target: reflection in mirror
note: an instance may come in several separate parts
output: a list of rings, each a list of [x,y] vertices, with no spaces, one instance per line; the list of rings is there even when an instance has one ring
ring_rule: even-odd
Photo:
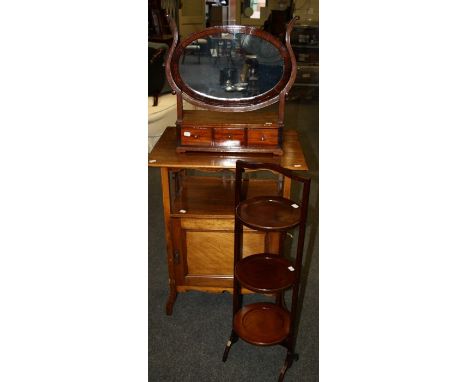
[[[257,36],[240,33],[216,33],[194,41],[184,49],[179,61],[179,69],[182,80],[191,88],[204,96],[221,99],[245,98],[260,95],[272,89],[280,80],[283,74],[283,60],[277,48],[271,43]]]

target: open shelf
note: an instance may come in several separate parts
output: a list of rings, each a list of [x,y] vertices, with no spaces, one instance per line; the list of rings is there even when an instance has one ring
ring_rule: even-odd
[[[285,230],[293,227],[299,224],[301,216],[301,210],[299,205],[288,199],[278,196],[258,196],[243,201],[236,207],[236,213],[242,223],[251,228],[256,230],[273,231]]]
[[[282,257],[265,253],[248,256],[242,259],[238,262],[235,268],[235,274],[241,285],[255,292],[262,293],[275,293],[286,289],[293,285],[296,276],[292,262]]]
[[[289,334],[290,320],[290,315],[288,311],[273,303],[261,302],[247,305],[238,311],[234,318],[234,329],[241,339],[247,342],[255,345],[266,346],[278,344],[285,340]]]
[[[197,176],[182,176],[178,188],[174,193],[171,205],[171,216],[180,216],[195,215],[205,217],[234,217],[234,202],[235,182],[231,179],[225,179],[221,177]],[[259,179],[254,182],[250,182],[248,189],[248,198],[260,195],[279,195],[279,184],[277,180],[265,179]]]

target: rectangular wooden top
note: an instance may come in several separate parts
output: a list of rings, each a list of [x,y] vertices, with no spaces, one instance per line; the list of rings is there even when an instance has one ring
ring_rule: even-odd
[[[308,169],[298,137],[297,132],[292,130],[284,130],[283,135],[283,148],[284,154],[280,156],[269,154],[237,153],[212,153],[194,152],[176,153],[176,127],[167,127],[163,134],[149,155],[148,164],[151,167],[192,168],[236,168],[236,161],[240,159],[245,161],[258,162],[274,163],[289,169],[296,170],[307,171]]]

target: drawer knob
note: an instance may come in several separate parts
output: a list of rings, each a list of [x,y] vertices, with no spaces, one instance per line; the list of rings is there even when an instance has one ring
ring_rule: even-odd
[[[228,139],[232,140],[232,135],[228,135]]]
[[[193,136],[194,139],[198,139],[200,137],[196,134],[194,135]]]
[[[261,141],[265,141],[265,137],[263,134],[261,137]]]

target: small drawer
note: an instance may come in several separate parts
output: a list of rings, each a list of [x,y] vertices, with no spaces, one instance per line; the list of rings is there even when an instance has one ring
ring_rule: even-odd
[[[278,146],[278,129],[248,129],[248,146]]]
[[[296,48],[295,50],[295,54],[297,62],[298,65],[303,64],[317,64],[319,61],[319,54],[318,49],[312,49]]]
[[[297,71],[296,82],[299,83],[318,83],[319,81],[319,67],[317,66],[299,66],[297,67]]]
[[[181,130],[181,145],[202,146],[210,146],[212,141],[211,134],[211,129],[206,128],[183,127]]]
[[[234,129],[230,129],[216,128],[214,131],[214,142],[215,146],[230,147],[240,147],[245,145],[244,129],[238,128]]]
[[[314,27],[300,28],[295,27],[291,34],[291,44],[303,44],[307,45],[318,44],[319,38],[319,29]]]

